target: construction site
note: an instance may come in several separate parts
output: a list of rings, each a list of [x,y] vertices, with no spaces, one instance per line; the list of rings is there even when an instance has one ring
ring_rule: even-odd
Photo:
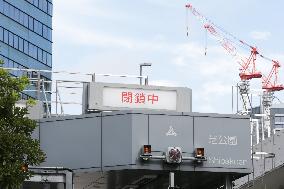
[[[151,76],[143,75],[143,68],[152,66],[151,62],[139,64],[139,75],[125,74],[108,74],[65,71],[59,71],[51,69],[36,69],[24,67],[11,67],[6,56],[1,54],[0,58],[4,60],[3,69],[8,70],[13,77],[27,76],[31,84],[22,92],[23,100],[18,102],[18,106],[25,107],[27,98],[36,99],[37,104],[29,108],[29,117],[37,121],[37,128],[31,136],[35,139],[39,140],[41,149],[46,153],[46,161],[39,166],[29,166],[30,170],[34,171],[34,175],[23,184],[22,189],[234,189],[284,189],[284,104],[282,100],[284,88],[282,63],[273,57],[267,56],[257,47],[229,32],[217,24],[191,4],[186,4],[186,36],[190,35],[189,19],[200,27],[200,32],[205,32],[204,57],[210,52],[209,41],[219,47],[231,60],[228,64],[238,64],[238,75],[231,74],[233,78],[238,78],[238,82],[231,85],[229,95],[231,113],[209,112],[195,112],[194,101],[195,89],[187,87],[151,85]],[[252,88],[252,82],[261,83],[256,88],[254,83]],[[105,78],[111,78],[111,82],[105,82]],[[259,60],[264,64],[260,67]]]

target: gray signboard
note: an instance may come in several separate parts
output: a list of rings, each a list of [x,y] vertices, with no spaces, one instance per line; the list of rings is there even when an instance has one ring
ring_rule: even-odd
[[[180,87],[169,87],[141,85],[128,84],[106,83],[92,82],[84,84],[83,105],[83,112],[85,113],[96,110],[131,110],[135,109],[144,110],[163,110],[183,112],[192,112],[192,90],[188,88]]]
[[[194,143],[195,147],[204,147],[206,150],[206,154],[207,160],[202,167],[196,168],[199,170],[203,170],[209,168],[223,167],[235,169],[238,168],[244,168],[248,167],[251,163],[250,150],[250,134],[249,129],[248,120],[244,119],[237,119],[225,117],[199,117],[197,115],[194,119]]]

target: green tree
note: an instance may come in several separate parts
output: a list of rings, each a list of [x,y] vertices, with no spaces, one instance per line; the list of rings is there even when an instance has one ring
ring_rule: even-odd
[[[31,138],[32,133],[36,127],[36,122],[25,116],[28,114],[27,108],[20,108],[15,105],[20,98],[20,94],[25,88],[28,85],[29,81],[26,77],[15,78],[11,77],[9,73],[1,67],[2,61],[0,63],[0,189],[16,189],[20,188],[24,180],[31,177],[32,173],[27,166],[37,166],[45,160],[45,154],[41,151],[39,141]]]

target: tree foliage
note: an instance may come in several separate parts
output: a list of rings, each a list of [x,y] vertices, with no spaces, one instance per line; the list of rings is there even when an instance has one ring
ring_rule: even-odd
[[[14,78],[5,70],[0,67],[0,189],[15,189],[20,188],[24,180],[29,178],[32,176],[32,172],[27,169],[27,165],[32,166],[36,166],[43,162],[45,158],[45,154],[41,151],[39,141],[31,138],[32,133],[36,127],[36,122],[26,117],[28,112],[27,108],[18,107],[14,104],[20,99],[20,92],[24,90],[27,85],[28,85],[29,81],[26,77]]]

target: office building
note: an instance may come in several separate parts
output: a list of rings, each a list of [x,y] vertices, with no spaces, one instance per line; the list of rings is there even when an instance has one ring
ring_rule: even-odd
[[[52,0],[0,0],[0,57],[4,62],[4,67],[14,68],[29,69],[52,70],[52,14],[53,7]],[[11,71],[11,74],[15,76],[20,76],[24,74],[30,74],[28,76],[37,78],[38,76],[36,72],[32,73],[26,73],[22,71]],[[38,93],[34,92],[23,92],[22,98],[26,99],[30,97],[37,98]],[[51,79],[51,73],[41,73],[40,78],[50,82]],[[46,91],[51,89],[50,84],[45,86]],[[47,98],[50,99],[51,94],[47,94]],[[42,100],[43,96],[41,93],[40,97]]]

